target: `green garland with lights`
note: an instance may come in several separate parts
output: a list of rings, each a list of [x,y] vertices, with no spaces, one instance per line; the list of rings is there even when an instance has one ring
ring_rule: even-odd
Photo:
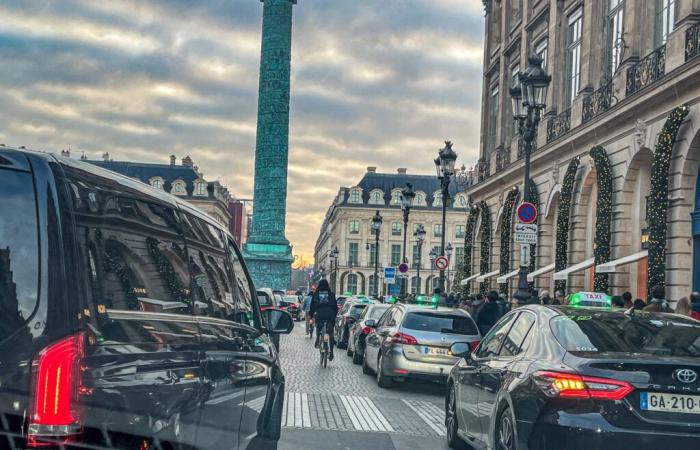
[[[492,233],[491,219],[488,205],[485,201],[481,201],[478,206],[480,211],[481,219],[481,236],[482,234],[481,247],[480,274],[485,274],[489,272],[490,264],[490,257]],[[482,282],[480,285],[480,292],[485,295],[488,291],[489,286],[487,282]]]
[[[580,157],[575,157],[568,165],[564,178],[560,195],[560,208],[557,220],[555,264],[555,272],[566,269],[568,262],[568,245],[570,221],[570,215],[572,200],[573,189],[576,178],[576,174],[580,163]],[[566,292],[566,280],[557,280],[555,283],[555,290]]]
[[[527,195],[527,201],[535,205],[538,215],[535,224],[537,224],[539,220],[539,214],[540,210],[539,203],[539,196],[536,184],[535,184],[534,180],[530,179],[529,188]],[[537,244],[530,244],[530,250],[529,273],[533,273],[536,269],[537,257]],[[528,283],[532,291],[535,287],[535,281]]]
[[[511,246],[511,234],[513,226],[513,216],[515,208],[515,204],[518,199],[519,191],[518,187],[513,187],[508,193],[505,200],[502,213],[500,219],[501,239],[499,275],[506,275],[510,270]],[[507,295],[508,291],[508,283],[502,283],[498,285],[500,293]]]
[[[131,281],[136,279],[136,277],[131,269],[121,255],[121,249],[122,245],[117,241],[113,239],[107,239],[104,244],[104,248],[103,259],[105,270],[116,275],[122,287],[125,302],[128,309],[133,311],[138,310],[138,299]]]
[[[473,206],[470,210],[466,224],[464,246],[464,258],[461,265],[459,276],[455,277],[455,280],[460,282],[464,279],[470,277],[472,274],[472,256],[474,240],[474,230],[478,213],[478,209]],[[469,285],[471,282],[467,285],[459,285],[458,290],[464,296],[469,295]]]
[[[648,286],[650,292],[652,287],[659,285],[665,286],[666,278],[666,259],[668,196],[669,170],[673,149],[680,127],[690,112],[687,104],[674,109],[665,123],[657,141],[651,172],[648,220],[649,226],[648,255]]]
[[[174,269],[171,263],[163,254],[159,246],[160,242],[156,239],[151,237],[146,238],[146,242],[149,254],[158,271],[160,277],[165,283],[172,297],[173,301],[180,302],[189,303],[187,297],[184,293]]]
[[[595,146],[590,150],[590,155],[594,162],[596,170],[597,188],[598,188],[596,208],[596,222],[594,244],[594,248],[595,266],[610,261],[611,253],[612,194],[612,171],[609,159],[605,149],[601,146]],[[607,292],[609,288],[609,275],[606,273],[596,273],[594,279],[594,290],[597,292]]]

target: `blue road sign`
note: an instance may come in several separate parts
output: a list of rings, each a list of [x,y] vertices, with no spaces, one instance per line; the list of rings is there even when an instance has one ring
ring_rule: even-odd
[[[385,267],[384,270],[384,278],[386,279],[395,278],[396,276],[396,269],[393,267]]]

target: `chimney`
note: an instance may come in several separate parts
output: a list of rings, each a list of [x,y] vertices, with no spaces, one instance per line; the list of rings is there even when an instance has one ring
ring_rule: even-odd
[[[102,156],[104,161],[109,161],[110,157],[109,159],[109,154],[108,152],[104,152]]]
[[[170,155],[170,164],[171,166],[176,164],[176,156],[174,155]]]
[[[193,162],[190,156],[189,155],[182,159],[182,166],[187,166],[191,167],[193,166]]]
[[[405,175],[407,172],[407,168],[398,168],[397,171],[398,174]]]
[[[376,166],[368,166],[367,168],[367,172],[370,173],[375,173],[376,171]]]

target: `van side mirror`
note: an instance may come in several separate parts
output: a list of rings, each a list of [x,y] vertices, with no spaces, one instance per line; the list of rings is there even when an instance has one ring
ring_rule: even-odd
[[[365,321],[365,326],[372,328],[376,328],[377,324],[377,321],[374,319],[369,319]]]
[[[278,308],[269,308],[262,311],[265,318],[268,332],[272,334],[289,334],[294,327],[294,322],[292,316],[287,312]]]
[[[460,358],[464,358],[468,360],[471,359],[471,352],[472,350],[470,344],[465,342],[456,342],[450,346],[450,353],[454,356]]]

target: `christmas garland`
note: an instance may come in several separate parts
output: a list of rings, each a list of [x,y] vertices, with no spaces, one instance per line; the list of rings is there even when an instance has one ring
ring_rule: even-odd
[[[513,225],[513,216],[515,205],[519,195],[519,191],[517,187],[513,187],[508,193],[503,207],[503,211],[500,220],[501,238],[499,274],[503,275],[508,273],[510,269],[511,245],[511,233]],[[501,283],[499,286],[500,293],[507,295],[508,291],[508,283]]]
[[[474,239],[474,230],[478,213],[478,209],[472,206],[466,224],[464,247],[464,258],[461,271],[462,271],[462,275],[459,279],[460,281],[471,276],[472,274],[472,255]],[[469,294],[469,286],[470,283],[459,288],[461,292],[465,296]]]
[[[649,289],[657,285],[665,285],[667,228],[668,194],[668,186],[670,162],[674,145],[681,125],[689,113],[687,104],[674,109],[665,123],[659,136],[651,169],[651,182],[649,202],[649,215],[648,219],[649,227],[648,285]]]
[[[529,191],[527,194],[527,201],[535,205],[536,209],[538,213],[538,220],[540,211],[539,204],[539,196],[536,184],[535,185],[534,180],[530,179],[529,187]],[[530,256],[529,273],[533,273],[536,269],[537,257],[537,244],[530,244]],[[535,287],[534,281],[528,283],[532,291]],[[534,223],[537,224],[537,221]]]
[[[594,243],[595,266],[610,261],[611,253],[611,246],[612,198],[612,171],[609,159],[605,150],[602,146],[595,146],[590,150],[590,155],[594,162],[596,170],[597,186],[598,190],[596,208],[596,225]],[[607,292],[609,287],[609,275],[606,273],[596,273],[594,279],[594,290],[597,292]]]
[[[187,296],[183,294],[183,291],[174,269],[170,262],[162,253],[159,247],[159,241],[149,236],[146,240],[147,247],[152,260],[156,266],[159,274],[160,274],[172,296],[174,301],[179,302],[189,303]]]
[[[104,265],[107,272],[114,273],[121,283],[125,298],[127,309],[134,311],[138,310],[138,298],[135,292],[131,280],[137,279],[127,264],[122,260],[120,249],[121,244],[113,239],[107,239],[104,246]]]
[[[481,232],[482,236],[481,249],[480,274],[488,274],[490,263],[491,237],[492,231],[490,214],[488,204],[484,201],[479,202],[479,207],[481,218]],[[480,285],[480,292],[485,295],[488,291],[489,286],[487,282],[482,282]]]
[[[580,161],[579,157],[575,157],[569,164],[565,175],[560,196],[560,208],[557,220],[555,266],[555,272],[563,270],[568,266],[568,244],[570,220],[570,212],[572,201],[572,194],[578,168]],[[566,292],[566,280],[559,280],[555,282],[555,289],[559,291]]]

